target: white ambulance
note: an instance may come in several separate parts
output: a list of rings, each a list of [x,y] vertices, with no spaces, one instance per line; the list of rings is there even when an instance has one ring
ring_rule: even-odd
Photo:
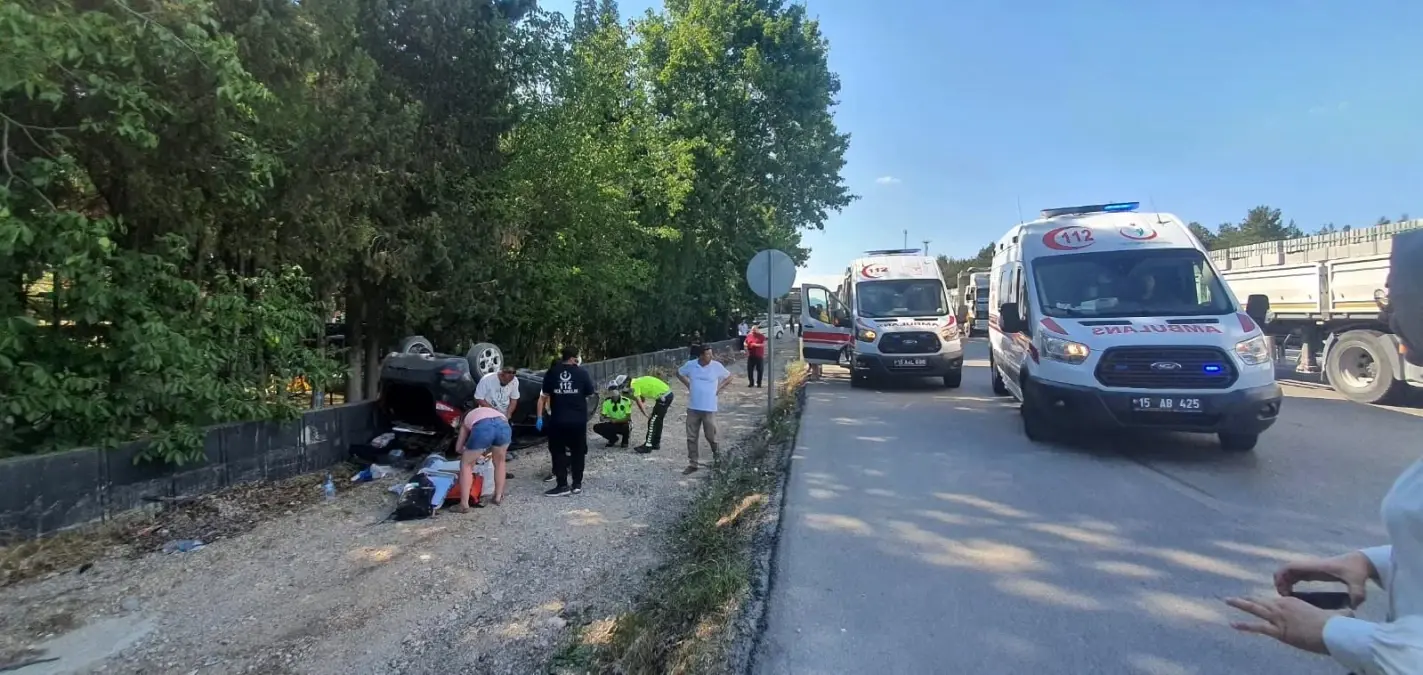
[[[921,254],[917,248],[866,252],[866,256],[853,261],[836,290],[811,284],[802,285],[803,354],[808,362],[824,364],[845,363],[851,370],[851,386],[860,387],[870,379],[941,377],[946,387],[959,387],[962,377],[963,351],[958,326],[937,260]]]
[[[1137,202],[1046,210],[1038,220],[1013,227],[995,246],[989,293],[990,370],[994,392],[1019,399],[1025,434],[1033,441],[1049,441],[1057,432],[1070,427],[1127,427],[1217,434],[1225,451],[1253,451],[1259,435],[1276,421],[1282,403],[1271,350],[1261,330],[1269,304],[1266,295],[1251,296],[1245,309],[1221,280],[1202,244],[1176,216],[1136,212]]]

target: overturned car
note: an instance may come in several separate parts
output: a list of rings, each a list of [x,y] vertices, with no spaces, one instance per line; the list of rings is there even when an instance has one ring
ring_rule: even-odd
[[[437,453],[454,453],[461,418],[475,405],[474,395],[479,379],[504,367],[503,352],[492,343],[477,343],[463,356],[437,353],[428,339],[414,335],[401,341],[400,350],[388,354],[382,362],[379,377],[379,395],[376,408],[378,434],[391,433],[395,436],[388,444],[391,449],[399,448],[406,457]],[[535,426],[537,401],[543,387],[542,372],[529,369],[521,369],[516,372],[519,385],[519,404],[510,423],[514,430],[516,445],[527,445],[543,435]],[[589,412],[591,418],[599,403],[596,392],[590,399]]]

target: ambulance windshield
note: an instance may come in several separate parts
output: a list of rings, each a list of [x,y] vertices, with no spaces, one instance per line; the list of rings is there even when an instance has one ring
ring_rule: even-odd
[[[922,317],[940,317],[949,315],[947,299],[943,284],[937,279],[904,279],[860,282],[855,287],[860,316],[868,318]]]
[[[1109,318],[1225,315],[1237,310],[1203,254],[1196,249],[1157,249],[1083,253],[1045,257],[1033,261],[1032,266],[1041,310],[1046,316]]]

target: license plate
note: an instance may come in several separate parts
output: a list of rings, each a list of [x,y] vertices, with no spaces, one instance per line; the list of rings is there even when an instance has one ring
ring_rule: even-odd
[[[1150,397],[1136,397],[1132,399],[1133,409],[1137,411],[1151,411],[1189,413],[1200,413],[1205,411],[1201,398],[1189,397],[1170,397],[1152,396]]]
[[[927,365],[927,360],[924,358],[902,358],[893,360],[893,366],[901,368],[906,367],[923,367]]]

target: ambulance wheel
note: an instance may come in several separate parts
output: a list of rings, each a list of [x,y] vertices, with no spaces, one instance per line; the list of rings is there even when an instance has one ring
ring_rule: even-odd
[[[1011,393],[1008,389],[990,354],[990,360],[991,384],[993,393],[998,396],[1007,396]]]
[[[1024,435],[1033,443],[1050,443],[1053,439],[1053,430],[1051,422],[1046,416],[1036,402],[1035,397],[1030,394],[1030,388],[1023,386],[1023,399],[1019,409],[1022,418]]]
[[[504,364],[502,351],[494,344],[481,342],[473,345],[466,354],[466,359],[472,374],[477,379],[500,370]]]
[[[953,371],[943,376],[943,380],[945,388],[957,388],[961,386],[962,382],[962,370],[956,370],[958,371]]]
[[[421,354],[430,355],[434,354],[434,348],[432,342],[425,337],[416,335],[418,336],[409,336],[401,340],[397,351],[400,353]]]
[[[1253,451],[1258,442],[1259,434],[1239,433],[1220,433],[1218,436],[1221,447],[1224,451],[1235,453],[1244,453]]]

